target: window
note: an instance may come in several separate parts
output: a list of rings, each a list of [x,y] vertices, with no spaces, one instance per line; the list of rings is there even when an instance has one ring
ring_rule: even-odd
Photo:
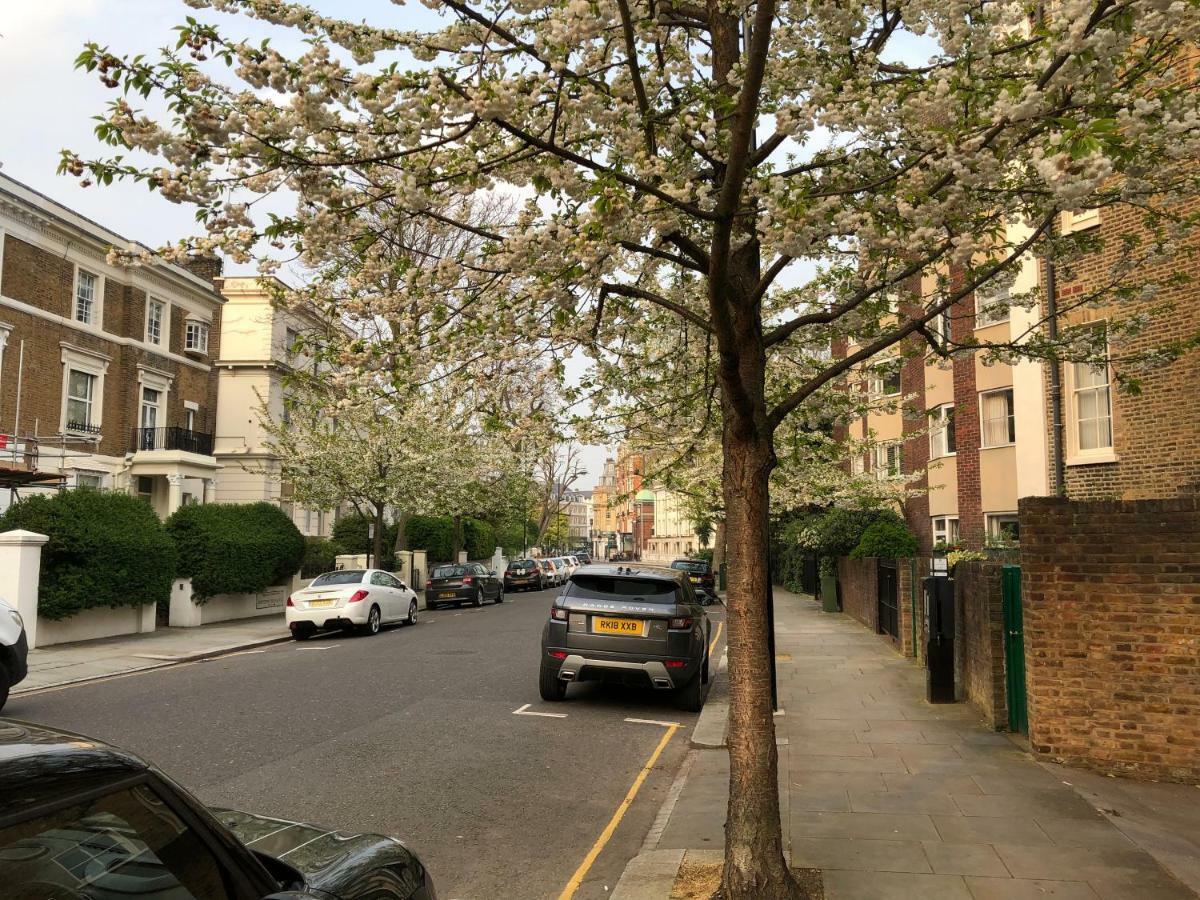
[[[998,543],[1019,543],[1020,537],[1019,519],[1017,513],[1001,513],[986,515],[986,529],[989,542]]]
[[[286,355],[291,355],[297,352],[297,346],[299,342],[299,332],[291,328],[285,328],[284,350]]]
[[[138,496],[148,502],[152,502],[154,482],[152,476],[137,476],[136,481],[136,492]]]
[[[1061,214],[1061,231],[1064,235],[1093,228],[1100,224],[1100,212],[1098,208],[1091,208],[1073,212],[1066,211]]]
[[[204,354],[208,353],[209,331],[209,324],[199,321],[188,321],[186,325],[184,350]]]
[[[96,324],[95,319],[96,304],[99,280],[97,276],[82,269],[76,269],[76,276],[74,316],[75,320],[89,325]]]
[[[879,481],[891,477],[895,477],[901,475],[901,447],[899,443],[879,444],[873,448],[872,470]]]
[[[976,327],[981,328],[1009,320],[1009,290],[1007,286],[1000,286],[993,284],[986,284],[976,289],[975,293],[976,303]]]
[[[150,298],[147,305],[146,334],[146,342],[155,345],[161,345],[162,341],[165,316],[165,304],[161,301]]]
[[[96,424],[94,418],[97,376],[80,370],[68,369],[67,385],[66,426],[67,431],[87,432]]]
[[[103,484],[103,473],[95,472],[78,471],[76,474],[75,484],[77,488],[85,488],[95,490],[101,489]]]
[[[144,387],[142,391],[142,397],[140,413],[141,429],[155,429],[157,425],[161,392],[153,389]]]
[[[148,785],[137,785],[16,823],[0,831],[0,880],[17,887],[17,893],[26,900],[48,900],[65,897],[98,897],[121,896],[149,898],[240,898],[245,896],[205,843]]]
[[[956,454],[954,412],[954,404],[943,404],[933,409],[930,414],[930,453],[932,459]]]
[[[1009,388],[980,394],[981,436],[981,446],[985,448],[1008,445],[1015,443],[1015,424],[1013,390]]]
[[[894,396],[901,393],[901,371],[902,363],[898,360],[891,360],[877,364],[876,371],[871,374],[868,381],[868,388],[870,393],[875,396]]]
[[[1112,413],[1108,365],[1093,366],[1087,363],[1073,363],[1072,368],[1072,407],[1075,429],[1075,450],[1082,452],[1107,450],[1113,447]]]
[[[959,540],[959,521],[957,517],[946,516],[932,517],[932,536],[935,544],[944,544],[948,546],[956,545]]]
[[[185,429],[189,431],[196,431],[198,409],[189,407],[185,409]]]
[[[948,344],[951,339],[951,318],[949,309],[945,309],[937,313],[930,323],[932,331],[940,340],[944,344]]]

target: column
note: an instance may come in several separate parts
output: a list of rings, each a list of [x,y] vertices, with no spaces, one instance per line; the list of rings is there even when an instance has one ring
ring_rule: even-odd
[[[215,479],[211,478],[203,479],[203,502],[207,505],[216,501],[215,491]]]
[[[183,483],[184,477],[179,474],[172,474],[167,476],[168,486],[168,498],[167,515],[168,517],[182,506]]]
[[[41,547],[48,541],[48,536],[24,530],[13,530],[0,534],[0,595],[15,605],[23,620],[28,646],[31,650],[36,647],[38,597]]]

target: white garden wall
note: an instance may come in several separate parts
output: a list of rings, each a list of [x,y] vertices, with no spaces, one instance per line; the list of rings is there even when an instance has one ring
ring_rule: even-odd
[[[40,647],[63,643],[81,641],[154,631],[156,624],[156,604],[150,603],[135,607],[107,608],[96,608],[84,610],[69,618],[55,621],[38,616],[36,645]]]
[[[291,584],[273,585],[261,593],[229,594],[217,595],[200,604],[194,601],[190,579],[176,579],[173,584],[170,604],[169,623],[171,627],[193,627],[218,622],[269,615],[281,615],[284,611]]]

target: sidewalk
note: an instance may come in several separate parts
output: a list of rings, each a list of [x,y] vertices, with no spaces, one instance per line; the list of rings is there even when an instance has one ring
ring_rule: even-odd
[[[46,688],[180,663],[242,649],[291,639],[281,614],[187,628],[161,627],[150,633],[54,645],[29,651],[29,673],[26,679],[12,689],[13,695]]]
[[[775,588],[779,692],[784,714],[776,718],[784,844],[794,866],[821,869],[827,900],[1026,900],[1051,896],[1060,900],[1195,900],[1196,895],[1155,861],[1162,858],[1180,878],[1200,877],[1200,790],[1186,785],[1140,784],[1039,764],[1007,736],[986,730],[968,704],[930,706],[924,699],[924,672],[853,620],[841,614],[824,614],[812,600]],[[683,852],[696,861],[721,858],[728,775],[727,750],[713,747],[714,717],[724,718],[718,680],[681,774],[640,855],[627,867],[613,900],[666,900]]]

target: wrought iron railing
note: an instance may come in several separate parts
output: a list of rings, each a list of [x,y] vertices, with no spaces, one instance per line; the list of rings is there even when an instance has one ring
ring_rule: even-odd
[[[208,456],[212,455],[213,445],[213,434],[195,431],[177,426],[148,428],[133,428],[131,446],[134,451],[165,450],[176,450]]]
[[[0,469],[11,471],[33,472],[37,471],[38,463],[38,443],[36,439],[28,436],[22,438],[12,434],[0,433]]]

